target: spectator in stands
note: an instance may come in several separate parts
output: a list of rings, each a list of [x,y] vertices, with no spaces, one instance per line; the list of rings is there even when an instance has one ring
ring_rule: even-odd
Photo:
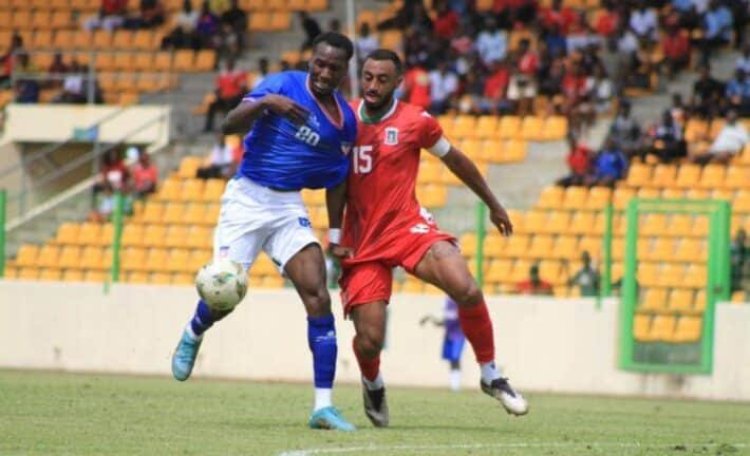
[[[638,0],[636,9],[632,10],[630,15],[629,26],[639,40],[643,40],[647,41],[656,42],[658,38],[658,19],[656,13],[648,4],[645,0]]]
[[[327,31],[338,33],[342,33],[341,30],[341,23],[339,19],[334,17],[329,22]]]
[[[686,123],[688,112],[688,107],[684,104],[682,96],[680,93],[674,93],[672,96],[672,105],[670,108],[670,112],[675,122],[680,128],[684,129]]]
[[[602,2],[602,7],[599,12],[594,21],[593,27],[597,34],[609,40],[615,36],[621,19],[612,2],[606,0]]]
[[[269,62],[266,57],[262,57],[258,59],[258,71],[255,75],[252,81],[252,89],[257,88],[261,83],[268,75],[270,73],[269,68]]]
[[[215,100],[210,104],[206,119],[204,130],[206,132],[213,131],[214,119],[217,112],[226,112],[230,110],[240,102],[247,89],[247,76],[245,72],[235,69],[235,62],[230,58],[226,63],[225,67],[216,78],[215,85]]]
[[[248,14],[241,8],[240,8],[238,0],[231,0],[230,7],[220,15],[220,23],[229,25],[238,38],[238,45],[240,49],[245,48],[246,34],[248,23]]]
[[[565,187],[572,186],[580,186],[585,184],[587,177],[590,173],[593,151],[580,141],[575,134],[569,133],[568,136],[569,151],[566,159],[569,170],[569,175],[557,181],[557,185]]]
[[[662,71],[669,80],[672,80],[677,73],[689,65],[691,52],[690,45],[687,33],[677,27],[677,25],[671,25],[664,36],[661,43],[662,50],[664,57],[660,63]]]
[[[515,67],[510,80],[508,92],[508,98],[517,104],[517,111],[519,115],[524,116],[532,113],[532,108],[533,100],[537,93],[536,76],[540,62],[537,53],[530,48],[530,40],[525,38],[520,41],[515,61]]]
[[[729,110],[726,116],[724,125],[715,139],[709,148],[708,153],[697,155],[693,158],[694,163],[703,164],[711,162],[726,164],[730,162],[732,158],[742,151],[745,146],[750,140],[750,136],[747,131],[742,122],[738,121],[738,113],[734,110]]]
[[[709,62],[711,52],[720,47],[726,45],[730,42],[733,28],[733,19],[731,11],[718,0],[711,0],[709,4],[709,8],[704,17],[703,30],[704,34],[701,42],[702,60],[704,64]]]
[[[429,73],[430,85],[430,98],[431,100],[430,111],[435,114],[444,114],[451,105],[452,98],[458,90],[458,77],[449,67],[448,62],[444,61],[439,61],[437,68]]]
[[[416,62],[407,63],[407,70],[404,76],[404,89],[403,98],[409,103],[420,107],[426,110],[430,108],[431,104],[431,84],[430,75],[422,65]]]
[[[571,28],[579,19],[579,17],[573,9],[568,6],[563,6],[563,0],[553,0],[551,6],[541,8],[539,13],[541,26],[543,31],[546,32],[556,26],[560,29],[563,35],[567,35]]]
[[[31,62],[28,53],[21,51],[15,55],[16,62],[13,70],[16,77],[15,82],[15,103],[29,104],[38,103],[40,92],[40,81],[38,78],[38,70]]]
[[[699,116],[710,119],[717,115],[721,107],[724,94],[725,93],[724,84],[712,76],[710,66],[705,65],[701,67],[699,79],[693,84],[693,92],[690,103],[694,110]]]
[[[650,153],[656,155],[660,159],[662,163],[670,163],[687,155],[686,145],[684,140],[681,126],[677,124],[670,110],[665,110],[662,115],[662,121],[653,129]]]
[[[129,185],[130,173],[122,158],[120,149],[116,148],[112,148],[103,156],[98,179],[94,187],[95,193],[105,188],[105,184],[109,184],[114,191],[123,191],[127,189]]]
[[[226,137],[222,134],[218,134],[216,138],[217,140],[213,147],[206,166],[202,167],[198,169],[196,177],[203,179],[228,179],[235,173],[237,165],[241,158],[241,151],[234,150],[226,141]]]
[[[595,112],[600,114],[609,113],[612,106],[612,101],[614,94],[614,87],[603,66],[599,65],[595,67],[593,75],[587,78],[586,85],[586,89],[588,97],[593,105]]]
[[[48,77],[49,75],[48,87],[55,88],[61,88],[63,85],[63,81],[65,74],[69,71],[70,67],[63,61],[62,53],[58,52],[53,55],[53,61],[47,69]]]
[[[301,51],[311,50],[312,44],[316,37],[322,33],[321,27],[316,19],[311,16],[305,11],[300,11],[298,14],[301,26],[305,34],[305,39],[300,48]]]
[[[507,96],[507,91],[510,80],[510,70],[505,60],[499,60],[493,62],[490,68],[490,72],[485,80],[482,94],[483,98],[480,104],[481,111],[495,115],[501,112],[507,112],[510,108],[510,103]]]
[[[130,29],[148,29],[157,27],[163,24],[165,19],[164,14],[164,7],[161,0],[140,0],[139,11],[137,16],[130,17],[126,18],[123,27]]]
[[[636,59],[637,53],[640,49],[638,40],[634,32],[622,24],[613,43],[616,45],[613,50],[616,54],[616,60],[615,82],[618,87],[624,87],[628,77],[634,66]]]
[[[230,59],[235,60],[240,57],[241,49],[240,43],[241,41],[240,35],[233,29],[231,25],[227,23],[221,23],[219,27],[219,33],[214,38],[214,40],[217,57],[215,64],[217,64],[221,61]]]
[[[737,70],[742,71],[747,74],[750,73],[750,43],[747,43],[743,46],[741,55],[736,59],[735,68]]]
[[[68,71],[63,80],[63,90],[58,96],[53,99],[53,103],[83,104],[87,101],[86,96],[87,91],[86,84],[86,80],[84,77],[85,68],[80,65],[74,56]]]
[[[103,28],[104,30],[111,31],[123,25],[127,11],[127,0],[102,0],[100,8],[97,15],[89,18],[84,22],[83,29],[90,31],[99,28]]]
[[[363,22],[360,26],[355,45],[356,45],[357,56],[359,64],[361,65],[366,57],[372,52],[379,48],[379,41],[376,35],[371,34],[369,23]]]
[[[750,79],[748,79],[746,73],[741,70],[735,70],[735,77],[726,84],[725,91],[725,96],[729,105],[729,108],[737,111],[742,116],[746,116],[750,115]]]
[[[142,148],[138,150],[138,160],[131,168],[130,172],[132,176],[133,184],[132,190],[133,196],[139,199],[145,198],[149,194],[155,192],[158,180],[158,168],[151,162],[149,153]]]
[[[516,284],[515,293],[526,295],[552,295],[552,285],[542,279],[539,274],[539,266],[536,263],[529,268],[529,279]]]
[[[562,33],[559,26],[554,23],[543,39],[546,49],[546,56],[549,58],[554,58],[567,55],[568,53],[568,40]]]
[[[588,251],[583,251],[581,256],[582,266],[568,281],[568,286],[578,286],[582,297],[594,297],[598,295],[599,285],[599,272],[593,267],[590,255]]]
[[[7,52],[0,57],[0,84],[4,87],[9,83],[13,70],[16,58],[15,57],[16,53],[24,51],[23,37],[15,31],[14,31],[11,37]]]
[[[177,25],[162,41],[161,49],[198,49],[200,45],[196,31],[199,15],[198,11],[193,10],[191,0],[184,0],[182,9],[175,16],[172,22]]]
[[[747,239],[745,230],[741,228],[736,232],[735,238],[730,245],[731,277],[731,287],[732,291],[739,291],[743,289],[743,275],[748,256],[749,250],[746,239]]]
[[[612,139],[608,138],[605,142],[603,149],[599,151],[594,161],[592,172],[587,179],[586,185],[614,187],[617,181],[623,179],[626,175],[628,167],[628,160]]]
[[[216,46],[215,38],[219,31],[219,18],[212,12],[208,1],[203,1],[196,25],[196,31],[198,42],[201,48],[215,48]]]
[[[115,208],[116,201],[113,187],[110,183],[105,181],[102,185],[101,190],[94,195],[94,208],[89,214],[88,221],[95,223],[105,223],[109,221]]]
[[[745,45],[745,30],[750,18],[750,0],[736,0],[727,2],[727,5],[731,11],[733,20],[734,36],[734,40],[735,48],[738,49]]]
[[[394,16],[383,21],[377,24],[377,30],[399,29],[404,30],[414,25],[418,27],[429,24],[428,30],[432,30],[431,21],[427,15],[423,4],[423,0],[405,0],[400,8]],[[427,23],[424,22],[426,16]]]
[[[478,35],[476,41],[476,49],[479,54],[481,60],[484,65],[489,66],[494,62],[502,60],[506,57],[508,45],[506,32],[499,28],[496,21],[493,17],[489,16],[485,20],[485,25]]]
[[[450,41],[454,36],[458,29],[460,19],[458,14],[450,8],[447,0],[437,0],[434,6],[436,11],[436,16],[433,23],[433,32],[436,37],[441,40]]]
[[[614,141],[618,148],[624,152],[627,156],[631,157],[639,153],[641,149],[641,127],[637,120],[631,114],[631,105],[629,101],[625,100],[621,100],[619,106],[618,112],[610,128],[609,137]]]

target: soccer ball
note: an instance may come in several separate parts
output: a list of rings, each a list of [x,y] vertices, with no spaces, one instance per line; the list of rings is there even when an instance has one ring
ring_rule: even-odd
[[[212,310],[229,311],[238,305],[245,296],[247,289],[247,277],[243,267],[238,263],[226,258],[221,258],[205,265],[198,271],[195,282],[197,290],[200,296]]]

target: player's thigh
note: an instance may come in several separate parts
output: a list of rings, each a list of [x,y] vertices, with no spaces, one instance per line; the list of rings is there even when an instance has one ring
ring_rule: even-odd
[[[473,304],[474,300],[480,299],[478,287],[471,273],[465,260],[456,246],[452,242],[441,240],[433,244],[411,272],[421,279],[440,288],[460,304]]]
[[[341,298],[345,315],[353,315],[356,308],[379,302],[388,303],[392,292],[392,268],[380,262],[375,261],[363,263],[343,265],[341,278],[339,282],[341,287]]]

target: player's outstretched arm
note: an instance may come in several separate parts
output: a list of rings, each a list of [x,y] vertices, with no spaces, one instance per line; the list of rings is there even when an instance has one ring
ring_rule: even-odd
[[[346,180],[337,186],[326,190],[326,201],[329,223],[329,243],[331,252],[335,257],[340,258],[351,256],[351,249],[340,245],[341,239],[341,228],[343,219],[343,215],[346,203]]]
[[[490,211],[490,218],[493,223],[503,235],[512,235],[513,227],[507,213],[503,207],[499,202],[476,166],[468,157],[459,150],[451,146],[450,151],[441,158],[451,172],[455,175],[475,193],[488,207]]]

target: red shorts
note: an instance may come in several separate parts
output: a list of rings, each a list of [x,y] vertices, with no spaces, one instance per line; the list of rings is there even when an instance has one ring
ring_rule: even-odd
[[[352,307],[382,300],[389,302],[392,291],[393,268],[401,265],[407,272],[412,273],[431,246],[440,241],[449,241],[456,244],[456,238],[449,234],[442,232],[433,224],[422,223],[400,231],[381,244],[367,246],[367,252],[376,252],[378,253],[361,255],[357,252],[354,258],[342,261],[342,274],[340,280],[342,302],[344,307],[345,315],[348,315]]]

